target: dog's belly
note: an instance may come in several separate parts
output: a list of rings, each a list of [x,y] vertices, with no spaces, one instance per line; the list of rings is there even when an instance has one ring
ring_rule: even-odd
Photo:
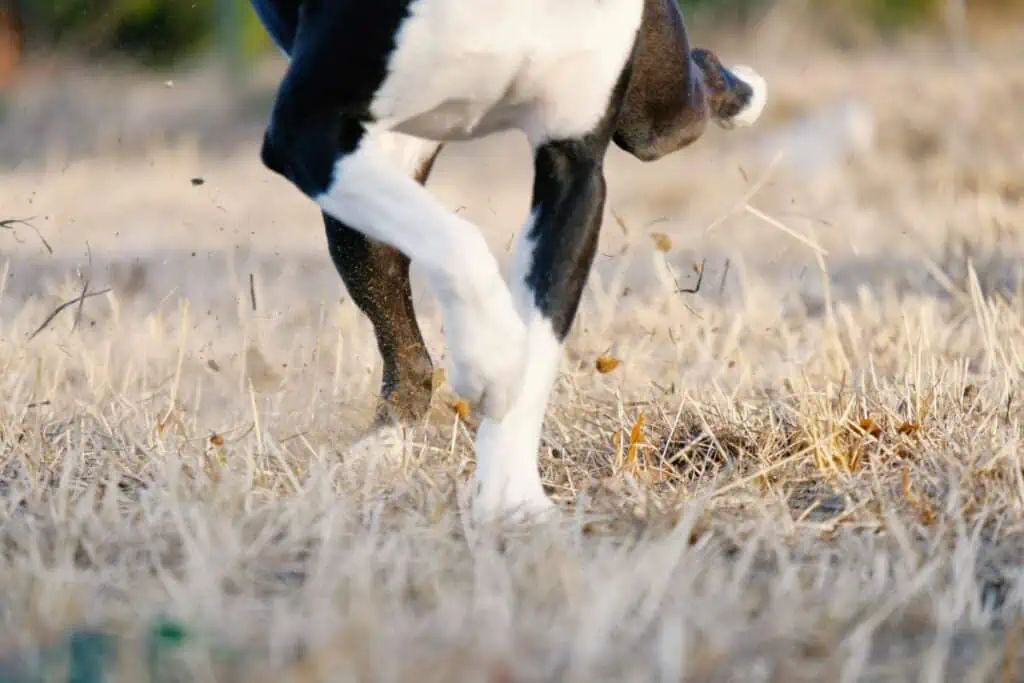
[[[528,103],[514,104],[500,102],[490,108],[482,107],[480,102],[463,99],[450,99],[430,110],[392,126],[392,130],[413,136],[441,142],[471,140],[494,133],[516,128],[520,122],[526,120],[531,108]]]
[[[573,137],[591,132],[607,111],[609,97],[629,57],[640,23],[644,0],[414,0],[396,38],[396,47],[389,60],[388,74],[371,103],[371,114],[383,126],[412,135],[440,141],[470,139],[517,127],[536,140]]]

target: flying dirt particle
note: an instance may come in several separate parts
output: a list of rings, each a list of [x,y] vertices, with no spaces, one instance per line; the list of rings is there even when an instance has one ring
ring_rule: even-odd
[[[621,365],[621,361],[613,356],[605,355],[600,355],[595,361],[595,369],[602,374],[609,374]]]
[[[190,181],[193,187],[197,187],[201,186],[205,184],[205,180],[201,177],[193,177]]]

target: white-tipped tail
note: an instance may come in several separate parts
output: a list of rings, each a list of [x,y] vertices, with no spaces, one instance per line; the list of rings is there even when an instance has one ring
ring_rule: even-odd
[[[764,110],[767,100],[767,82],[754,68],[744,65],[737,65],[730,68],[734,75],[744,81],[752,88],[753,94],[748,105],[735,116],[731,118],[730,122],[738,126],[752,126],[758,119]]]

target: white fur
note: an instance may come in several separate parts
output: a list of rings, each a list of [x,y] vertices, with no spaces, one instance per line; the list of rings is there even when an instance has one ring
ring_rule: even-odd
[[[767,84],[765,79],[755,70],[751,67],[746,65],[737,65],[730,68],[733,74],[745,82],[752,88],[753,94],[749,103],[741,112],[729,120],[739,126],[748,127],[753,125],[760,117],[767,103]]]
[[[411,177],[419,171],[422,166],[436,151],[440,143],[391,131],[379,130],[375,134],[375,141],[378,148],[391,162],[399,170]]]
[[[491,251],[475,226],[449,211],[425,189],[391,163],[394,139],[390,134],[383,137],[376,130],[363,139],[356,151],[338,161],[331,186],[315,200],[325,211],[368,236],[396,247],[425,270],[440,300],[451,361],[451,384],[469,402],[478,403],[484,415],[499,418],[507,411],[519,389],[525,357],[525,330]]]
[[[475,511],[480,519],[492,518],[506,511],[520,515],[535,515],[550,510],[554,505],[543,490],[538,467],[538,460],[543,422],[550,393],[558,374],[562,355],[562,346],[556,337],[549,320],[535,312],[528,324],[528,358],[520,394],[501,420],[485,418],[479,426],[476,441],[477,468],[476,472],[477,490]]]
[[[519,516],[533,516],[552,510],[553,504],[544,492],[538,469],[538,460],[543,422],[551,389],[558,376],[563,347],[555,335],[550,322],[535,307],[533,296],[525,281],[533,262],[535,243],[530,234],[536,219],[534,212],[519,233],[513,253],[509,279],[517,311],[527,325],[527,363],[519,396],[502,420],[484,419],[478,429],[476,445],[477,461],[477,495],[475,510],[479,518],[486,519],[507,511]]]
[[[614,85],[630,53],[641,19],[643,0],[489,0],[480,3],[461,0],[419,0],[410,6],[410,15],[397,34],[396,48],[389,63],[389,74],[371,104],[371,112],[385,127],[440,141],[471,139],[502,130],[521,129],[535,145],[547,138],[572,137],[590,132],[603,116]]]
[[[508,275],[509,287],[516,310],[524,321],[528,322],[534,310],[533,297],[530,289],[526,284],[525,279],[531,267],[534,257],[535,247],[535,240],[530,237],[538,216],[537,210],[533,209],[516,237],[510,260],[510,266]]]

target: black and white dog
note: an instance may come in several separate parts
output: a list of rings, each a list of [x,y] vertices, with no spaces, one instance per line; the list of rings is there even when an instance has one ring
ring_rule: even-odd
[[[424,415],[430,401],[432,365],[413,312],[408,273],[410,259],[422,267],[442,306],[452,389],[479,409],[475,511],[487,517],[508,512],[535,513],[551,509],[537,469],[541,428],[563,350],[597,246],[605,197],[604,156],[611,141],[641,160],[654,160],[695,142],[711,119],[726,125],[754,123],[765,104],[766,84],[753,70],[726,70],[709,50],[691,50],[680,11],[673,0],[252,0],[255,10],[291,63],[279,88],[261,153],[266,166],[288,179],[322,208],[331,256],[353,299],[373,324],[384,367],[378,418],[380,429]],[[516,244],[508,283],[477,227],[449,211],[422,186],[443,143],[514,129],[524,132],[534,154],[532,208]]]

